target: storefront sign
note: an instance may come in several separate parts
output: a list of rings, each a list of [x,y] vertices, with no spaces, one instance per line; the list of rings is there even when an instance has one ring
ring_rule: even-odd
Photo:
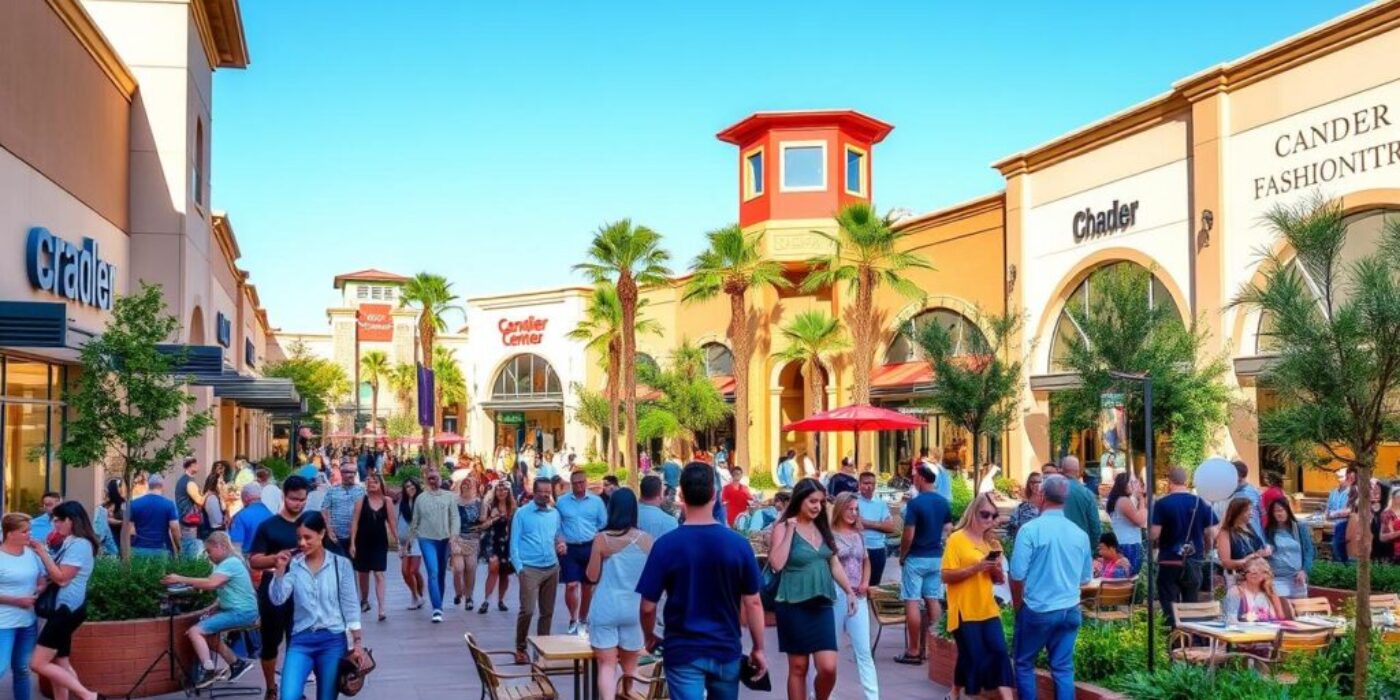
[[[1136,218],[1139,202],[1120,203],[1116,198],[1106,210],[1097,211],[1087,208],[1074,214],[1072,221],[1072,229],[1075,243],[1081,243],[1087,240],[1106,236],[1127,230],[1136,224]]]
[[[1290,161],[1288,167],[1252,180],[1255,201],[1320,185],[1400,163],[1400,138],[1352,146],[1344,152],[1320,156],[1311,152],[1348,141],[1364,135],[1391,128],[1393,118],[1388,104],[1377,104],[1350,113],[1326,119],[1278,134],[1273,141],[1273,153],[1278,159]]]
[[[502,337],[502,344],[509,347],[517,346],[538,345],[543,342],[543,334],[549,319],[539,319],[532,315],[524,320],[516,321],[501,319],[498,324],[498,329]]]
[[[116,267],[101,259],[97,241],[84,237],[81,247],[56,236],[43,227],[34,227],[29,232],[26,256],[27,272],[32,287],[102,310],[111,310],[116,282]]]
[[[523,425],[525,421],[523,412],[499,412],[496,416],[496,421],[498,424],[517,425]]]
[[[393,340],[392,306],[383,304],[361,304],[357,312],[357,337],[360,342],[385,342]]]
[[[1105,477],[1110,478],[1126,464],[1126,453],[1128,438],[1125,403],[1125,394],[1112,392],[1101,394],[1100,399],[1099,431],[1102,450],[1100,461],[1101,468],[1106,468],[1101,474],[1101,478]]]

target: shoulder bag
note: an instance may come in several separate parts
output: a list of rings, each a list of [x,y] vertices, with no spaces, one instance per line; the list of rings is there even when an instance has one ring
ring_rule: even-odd
[[[58,596],[62,586],[50,580],[44,590],[37,596],[34,606],[35,613],[39,618],[48,619],[56,612],[59,606]],[[55,566],[59,564],[66,549],[66,544],[54,557]]]
[[[371,648],[363,647],[365,663],[362,667],[353,656],[353,650],[348,650],[339,661],[336,680],[338,692],[342,695],[349,696],[355,696],[362,690],[367,676],[377,667]],[[340,594],[340,560],[344,558],[328,552],[335,567],[335,573],[337,585],[337,610],[341,613],[343,627],[348,624],[344,616],[343,608],[339,606]]]

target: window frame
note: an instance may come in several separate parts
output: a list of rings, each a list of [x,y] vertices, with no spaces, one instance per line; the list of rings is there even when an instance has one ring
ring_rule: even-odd
[[[868,197],[869,164],[868,151],[853,144],[848,143],[843,146],[843,186],[845,194],[861,197]],[[860,159],[857,173],[859,181],[857,188],[852,189],[850,185],[849,172],[849,165],[847,160],[852,153],[858,154]]]
[[[744,153],[741,166],[743,170],[743,200],[748,201],[763,196],[765,189],[764,178],[766,174],[766,150],[764,146],[759,146]],[[751,165],[754,156],[758,156],[759,172],[756,178]]]
[[[780,192],[823,192],[829,190],[828,155],[828,141],[818,139],[814,140],[786,141],[779,143],[780,162],[779,183]],[[786,154],[789,150],[815,148],[820,148],[821,184],[816,186],[789,186],[786,179]]]

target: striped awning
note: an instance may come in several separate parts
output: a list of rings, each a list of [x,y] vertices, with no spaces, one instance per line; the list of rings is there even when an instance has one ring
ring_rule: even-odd
[[[933,372],[932,367],[928,362],[920,361],[887,364],[874,368],[871,377],[871,390],[884,389],[911,388],[931,384],[933,380]]]

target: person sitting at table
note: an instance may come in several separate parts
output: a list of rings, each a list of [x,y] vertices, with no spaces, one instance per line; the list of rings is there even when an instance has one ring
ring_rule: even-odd
[[[1227,585],[1233,585],[1238,573],[1251,561],[1265,559],[1272,554],[1272,550],[1255,531],[1250,502],[1247,498],[1240,497],[1231,500],[1222,520],[1222,525],[1216,536],[1215,545],[1222,565],[1226,572]]]
[[[1130,560],[1120,552],[1117,536],[1112,532],[1105,532],[1100,535],[1098,546],[1098,556],[1093,563],[1093,573],[1096,578],[1115,580],[1129,579],[1133,577],[1132,564]]]
[[[1287,619],[1282,603],[1273,586],[1273,572],[1267,561],[1262,558],[1254,558],[1244,565],[1240,572],[1238,583],[1228,589],[1224,603],[1224,611],[1227,622],[1275,622]]]

